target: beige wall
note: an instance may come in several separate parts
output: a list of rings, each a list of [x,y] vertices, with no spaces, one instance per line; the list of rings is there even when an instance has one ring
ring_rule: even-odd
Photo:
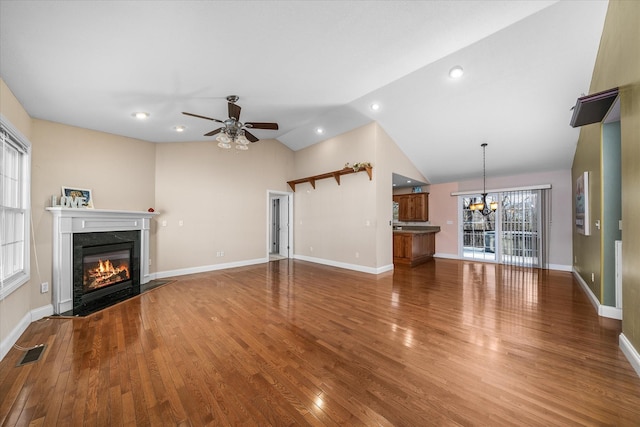
[[[458,214],[458,198],[450,195],[453,192],[458,191],[459,186],[457,182],[452,183],[432,184],[429,188],[429,219],[431,224],[440,226],[441,231],[436,234],[436,254],[441,256],[454,257],[458,257],[458,236],[460,228]],[[447,224],[448,220],[452,224]]]
[[[11,333],[26,315],[28,316],[32,306],[31,302],[32,288],[37,288],[33,272],[31,274],[31,280],[13,292],[0,302],[0,342],[4,342]],[[19,131],[28,139],[31,139],[31,119],[2,79],[0,79],[0,113]],[[31,265],[34,266],[33,252],[32,250]]]
[[[294,247],[295,255],[374,268],[377,267],[376,239],[377,215],[376,186],[381,174],[375,157],[376,127],[373,123],[298,151],[294,153],[295,173],[288,180],[297,179],[342,169],[346,163],[369,162],[373,165],[373,180],[364,172],[342,176],[340,185],[333,179],[316,180],[316,189],[307,183],[297,185],[294,200],[294,234],[295,238]]]
[[[51,303],[51,293],[41,294],[37,284],[46,281],[52,284],[52,215],[44,209],[50,205],[52,195],[60,195],[62,185],[91,189],[95,209],[145,211],[154,205],[155,144],[138,140],[37,119],[32,120],[32,190],[31,195],[34,245],[31,253],[39,259],[37,264],[32,263],[32,309]],[[152,235],[150,247],[154,248],[154,239]]]
[[[297,179],[342,169],[346,163],[369,162],[373,165],[373,178],[371,182],[365,172],[342,176],[340,185],[331,179],[317,181],[315,190],[307,183],[296,186],[295,201],[295,255],[368,268],[370,270],[389,268],[392,264],[392,174],[397,173],[426,181],[411,162],[377,123],[370,124],[295,152],[295,175],[289,179]]]
[[[293,152],[277,140],[262,140],[258,143],[251,144],[249,151],[224,150],[217,147],[215,142],[201,142],[158,144],[156,150],[155,192],[156,210],[161,214],[154,218],[157,242],[156,272],[166,272],[267,258],[267,231],[268,211],[267,190],[280,191],[290,191],[286,182],[293,173]],[[224,256],[218,257],[217,252],[224,252]]]
[[[32,145],[31,184],[31,219],[32,223],[31,256],[31,280],[0,302],[0,341],[4,341],[31,311],[51,305],[52,265],[52,218],[45,208],[50,206],[51,195],[60,195],[62,185],[92,189],[95,207],[103,209],[128,210],[145,210],[154,205],[155,144],[148,142],[30,118],[4,83],[0,81],[2,114],[28,138]],[[50,292],[43,294],[39,292],[41,282],[50,282]]]
[[[640,1],[610,1],[589,93],[595,93],[615,87],[620,87],[621,113],[622,182],[623,254],[623,318],[622,323],[623,333],[636,349],[640,351],[640,272],[636,262],[640,257],[640,224],[635,219],[640,208],[640,97],[640,56],[638,52],[640,45]],[[572,179],[585,170],[591,171],[591,212],[601,212],[600,151],[601,137],[600,124],[595,124],[582,127],[572,170]],[[594,235],[586,237],[573,233],[574,250],[584,259],[578,261],[576,268],[582,271],[592,269],[598,271],[594,295],[600,298],[600,237],[596,229]]]

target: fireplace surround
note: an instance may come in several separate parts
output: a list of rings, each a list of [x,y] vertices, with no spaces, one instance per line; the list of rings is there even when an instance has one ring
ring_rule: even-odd
[[[53,215],[53,259],[52,300],[55,314],[74,314],[97,307],[108,305],[140,293],[140,286],[150,281],[152,277],[149,272],[149,240],[151,220],[158,213],[74,208],[51,207],[46,209]],[[106,255],[115,259],[109,260],[114,270],[110,273],[104,273],[97,284],[96,272],[91,278],[85,278],[86,269],[99,268],[100,261],[106,264]],[[86,290],[85,281],[91,281]],[[127,266],[120,265],[126,259]]]

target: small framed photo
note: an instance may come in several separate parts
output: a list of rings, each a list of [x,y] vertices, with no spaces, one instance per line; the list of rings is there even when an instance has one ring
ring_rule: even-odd
[[[412,193],[422,193],[422,187],[420,186],[416,186],[412,188]]]
[[[75,199],[77,197],[84,197],[84,203],[82,207],[92,209],[94,208],[93,200],[92,195],[92,191],[89,189],[85,189],[73,187],[68,187],[62,186],[62,196],[69,198]]]

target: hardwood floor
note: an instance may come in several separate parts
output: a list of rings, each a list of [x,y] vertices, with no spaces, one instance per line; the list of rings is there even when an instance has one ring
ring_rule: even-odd
[[[527,269],[489,264],[437,259],[412,269],[402,268],[377,276],[298,261],[285,260],[247,267],[179,277],[173,282],[85,318],[44,320],[30,325],[17,344],[24,347],[44,343],[48,345],[41,361],[16,368],[21,352],[13,348],[0,364],[0,422],[4,425],[152,425],[395,425],[416,426],[439,425],[619,425],[640,426],[640,380],[617,346],[621,322],[600,318],[570,273]]]

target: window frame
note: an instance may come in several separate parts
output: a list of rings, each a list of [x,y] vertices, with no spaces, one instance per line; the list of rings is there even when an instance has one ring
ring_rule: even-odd
[[[30,234],[31,212],[31,143],[21,132],[17,130],[5,116],[0,113],[0,133],[4,133],[8,138],[9,142],[20,154],[20,203],[19,208],[6,207],[2,205],[3,201],[0,198],[0,231],[4,228],[4,215],[5,209],[13,211],[17,210],[22,212],[24,216],[21,229],[16,231],[22,236],[23,246],[23,264],[21,269],[5,280],[0,277],[0,302],[30,280]],[[0,185],[4,185],[3,178],[3,174],[0,178]],[[0,142],[5,140],[0,134]],[[4,141],[0,143],[4,145]]]

